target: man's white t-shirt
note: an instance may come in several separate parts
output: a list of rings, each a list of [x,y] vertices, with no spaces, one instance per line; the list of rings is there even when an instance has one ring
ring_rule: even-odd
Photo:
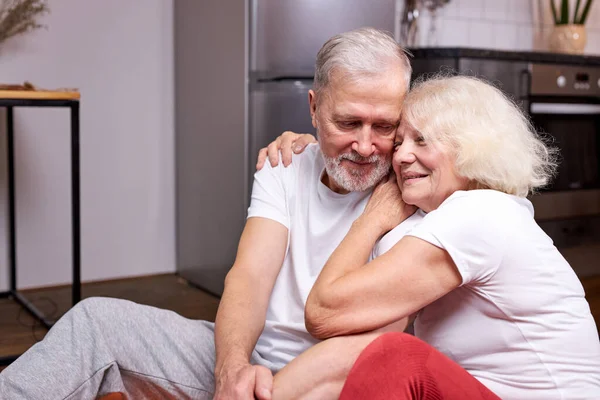
[[[286,254],[269,302],[264,329],[255,348],[262,357],[282,367],[317,342],[306,330],[304,320],[304,309],[309,292],[326,262],[348,232],[354,220],[362,213],[372,191],[354,192],[342,195],[334,192],[321,182],[324,169],[324,162],[318,145],[314,144],[307,147],[302,154],[293,156],[293,163],[285,169],[282,165],[272,168],[268,162],[255,175],[251,202],[247,217],[261,217],[275,220],[288,228],[288,241]],[[403,229],[410,227],[412,218],[403,223]]]
[[[387,239],[386,245],[378,249],[379,255],[387,250],[405,234],[417,237],[447,251],[462,275],[462,286],[421,310],[415,322],[415,334],[459,364],[502,399],[600,399],[600,344],[597,330],[580,282],[572,269],[534,219],[533,208],[529,200],[492,190],[456,191],[437,209],[429,213],[415,226]]]

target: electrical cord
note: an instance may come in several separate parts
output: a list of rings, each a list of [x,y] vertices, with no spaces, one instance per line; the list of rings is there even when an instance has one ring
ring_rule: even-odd
[[[37,328],[44,327],[44,326],[38,319],[31,316],[24,307],[20,307],[19,311],[17,315],[17,321],[20,325],[31,329],[32,336],[35,342],[42,341],[43,337],[38,337],[37,332]],[[46,313],[48,319],[53,320],[58,310],[57,304],[51,299],[47,297],[41,297],[33,301],[29,301],[34,305],[38,304],[43,301],[44,301],[50,304],[52,308],[52,312]],[[22,320],[22,316],[24,311],[33,319],[33,323],[28,323]]]

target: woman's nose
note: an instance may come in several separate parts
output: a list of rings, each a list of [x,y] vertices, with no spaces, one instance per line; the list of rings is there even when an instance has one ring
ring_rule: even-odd
[[[410,143],[404,142],[396,147],[394,151],[393,157],[393,161],[398,164],[405,163],[411,163],[415,161],[414,147]]]

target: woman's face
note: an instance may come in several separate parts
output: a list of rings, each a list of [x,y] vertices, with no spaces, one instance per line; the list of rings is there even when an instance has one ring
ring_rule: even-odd
[[[457,190],[466,190],[470,184],[467,179],[456,174],[454,164],[455,158],[448,149],[439,143],[429,143],[425,141],[421,134],[407,123],[402,122],[398,128],[394,145],[393,166],[404,202],[418,207],[424,211],[429,212],[437,208],[447,198]]]

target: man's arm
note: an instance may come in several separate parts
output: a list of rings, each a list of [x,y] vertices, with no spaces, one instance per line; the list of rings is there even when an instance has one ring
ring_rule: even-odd
[[[270,296],[283,262],[287,245],[288,231],[284,225],[270,219],[254,217],[248,219],[240,240],[236,259],[225,280],[225,287],[217,314],[215,328],[216,362],[215,372],[216,386],[216,397],[229,398],[253,398],[255,385],[265,385],[270,386],[270,371],[268,377],[260,376],[261,372],[249,364],[250,356],[263,329]]]

